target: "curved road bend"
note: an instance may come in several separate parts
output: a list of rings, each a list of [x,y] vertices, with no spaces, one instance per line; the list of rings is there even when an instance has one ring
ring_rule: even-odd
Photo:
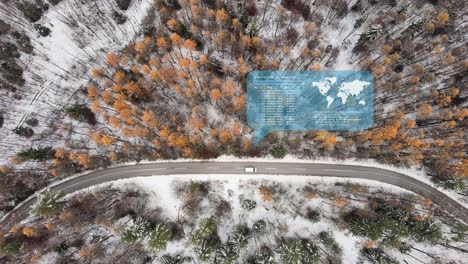
[[[257,168],[256,174],[281,175],[288,175],[329,176],[347,178],[369,179],[397,186],[411,191],[423,196],[427,197],[450,213],[458,217],[468,223],[468,209],[453,199],[427,184],[406,175],[392,171],[378,168],[362,166],[312,163],[260,162],[232,162],[204,161],[200,162],[174,162],[130,165],[106,169],[92,172],[67,180],[51,187],[50,190],[55,191],[62,191],[68,194],[78,190],[102,183],[122,179],[135,177],[180,174],[246,174],[243,169],[248,166],[252,166]],[[35,203],[37,197],[33,197],[24,203],[1,221],[0,226],[8,228],[25,218],[31,205]]]

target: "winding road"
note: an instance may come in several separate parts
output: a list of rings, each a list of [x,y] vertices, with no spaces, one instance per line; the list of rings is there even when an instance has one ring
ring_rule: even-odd
[[[244,174],[248,177],[244,170],[245,167],[256,167],[258,171],[254,174],[263,174],[272,175],[272,179],[277,175],[290,175],[325,176],[374,180],[403,188],[428,198],[453,215],[468,223],[468,209],[464,206],[448,196],[429,185],[407,175],[388,170],[372,167],[349,165],[310,163],[272,162],[250,162],[244,161],[240,162],[202,161],[195,161],[191,162],[174,162],[128,165],[95,171],[67,179],[50,187],[50,191],[62,191],[67,194],[98,184],[116,180],[135,177],[164,175],[187,174]],[[7,229],[27,217],[30,206],[36,202],[36,195],[28,199],[0,221],[0,226]]]

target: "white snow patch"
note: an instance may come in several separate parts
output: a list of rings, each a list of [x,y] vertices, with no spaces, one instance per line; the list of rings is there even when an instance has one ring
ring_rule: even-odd
[[[157,177],[157,179],[154,177],[149,178],[145,177],[141,177],[125,180],[121,180],[113,182],[111,186],[118,188],[125,188],[134,184],[141,187],[145,192],[150,194],[152,198],[152,203],[148,205],[149,209],[163,208],[163,212],[167,213],[167,217],[173,219],[177,219],[178,210],[181,206],[180,202],[173,191],[173,185],[172,185],[174,178],[166,176],[164,177]],[[105,182],[102,186],[106,186]],[[167,201],[163,203],[160,201]]]
[[[41,258],[35,263],[40,264],[46,264],[55,263],[56,258],[60,255],[57,252],[51,251],[41,256]]]
[[[207,120],[211,120],[209,121],[213,123],[219,122],[222,122],[223,120],[223,116],[219,111],[219,110],[214,107],[210,104],[205,105],[205,106],[207,110]]]
[[[360,252],[359,242],[363,239],[354,236],[348,232],[340,231],[335,231],[334,230],[333,235],[337,243],[338,243],[342,250],[342,257],[343,263],[358,263],[358,261],[360,254],[359,250]]]

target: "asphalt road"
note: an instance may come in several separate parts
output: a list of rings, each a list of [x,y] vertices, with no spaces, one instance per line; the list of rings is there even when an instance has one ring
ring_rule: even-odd
[[[428,198],[450,213],[468,223],[468,209],[456,201],[431,186],[406,175],[391,171],[372,167],[348,165],[310,163],[263,162],[223,162],[207,161],[205,162],[174,162],[130,165],[106,169],[92,172],[71,178],[51,187],[50,190],[55,191],[62,191],[68,194],[78,190],[102,183],[122,179],[145,176],[169,175],[184,174],[245,174],[246,178],[249,174],[244,172],[244,168],[248,166],[256,167],[258,171],[254,174],[269,174],[274,179],[276,175],[295,175],[322,176],[331,176],[345,178],[369,179],[401,187],[421,195]],[[26,217],[28,213],[30,206],[34,204],[37,198],[33,196],[7,216],[0,223],[0,227],[9,228]]]

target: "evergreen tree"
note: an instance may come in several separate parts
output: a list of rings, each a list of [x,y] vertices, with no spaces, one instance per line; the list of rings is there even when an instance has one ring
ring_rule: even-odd
[[[337,248],[338,246],[338,245],[330,232],[323,231],[319,233],[319,236],[320,240],[326,247],[331,248]]]
[[[44,147],[46,148],[36,148],[38,149],[32,148],[26,149],[21,151],[17,153],[17,157],[22,160],[30,160],[41,161],[52,158],[55,152],[54,148],[48,147]]]
[[[380,227],[377,222],[373,219],[369,217],[363,215],[358,212],[360,211],[353,211],[345,217],[345,221],[348,223],[348,226],[351,232],[356,235],[368,237],[374,241],[380,239],[382,233]]]
[[[278,144],[270,150],[270,153],[274,158],[279,159],[280,159],[285,157],[287,153],[287,149],[281,144]]]
[[[405,242],[401,242],[399,247],[398,249],[400,252],[405,254],[406,253],[410,252],[412,248],[411,245]]]
[[[211,257],[213,250],[214,249],[209,240],[204,239],[199,246],[195,247],[195,252],[200,261],[204,262],[208,261]]]
[[[18,240],[15,240],[5,243],[1,249],[1,253],[6,256],[9,256],[17,254],[20,252],[20,249],[22,245]]]
[[[36,203],[32,206],[31,211],[34,214],[38,216],[45,217],[49,217],[57,213],[60,208],[60,205],[59,200],[64,196],[64,192],[58,192],[46,191],[38,196]]]
[[[395,259],[389,256],[380,248],[366,248],[361,251],[361,252],[371,263],[378,264],[398,264],[399,262]]]
[[[65,109],[65,113],[72,118],[78,121],[83,122],[90,123],[88,124],[95,125],[96,123],[96,119],[94,113],[86,105],[78,104],[73,106],[72,106]]]
[[[234,235],[228,238],[228,242],[231,243],[232,243],[238,247],[239,249],[239,250],[245,247],[248,243],[248,241],[250,238],[249,230],[247,228],[243,228],[239,230],[234,234]]]
[[[122,241],[123,241],[127,243],[132,244],[136,242],[139,238],[132,230],[128,229],[126,230],[124,230],[121,236]]]
[[[443,238],[442,231],[440,225],[436,224],[432,221],[415,221],[411,226],[412,236],[416,241],[421,242],[427,242],[434,243],[434,244],[438,242]]]
[[[192,241],[195,246],[195,252],[200,261],[204,262],[209,260],[211,257],[213,252],[219,243],[219,238],[217,234],[217,222],[211,217],[203,220],[202,221],[199,228],[195,230],[192,236]]]
[[[151,229],[152,225],[152,223],[145,219],[141,217],[135,217],[137,218],[133,219],[133,224],[128,228],[123,231],[122,236],[122,240],[125,242],[130,243],[130,244],[135,242],[139,239],[141,239],[145,237]]]
[[[248,260],[248,264],[276,264],[273,254],[269,248],[262,248],[262,249],[256,252],[255,253],[253,257]]]
[[[165,224],[157,224],[150,233],[148,243],[150,247],[156,250],[161,250],[165,249],[169,240],[172,236],[172,233],[169,227]]]
[[[375,199],[371,202],[373,211],[355,210],[346,215],[344,219],[348,224],[350,231],[355,235],[368,237],[374,241],[381,240],[382,245],[400,249],[402,238],[411,238],[418,242],[425,242],[436,243],[443,238],[440,225],[437,224],[430,220],[419,220],[417,215],[412,215],[406,208],[401,205],[391,205],[381,199]]]
[[[202,220],[202,222],[199,229],[196,230],[192,238],[193,243],[196,245],[201,245],[203,242],[203,240],[208,238],[217,232],[217,223],[212,217],[207,219]]]
[[[283,264],[309,264],[318,263],[320,260],[320,255],[319,248],[311,242],[305,239],[294,239],[292,240],[286,240],[281,242],[278,248],[278,252],[280,255]]]
[[[441,181],[436,182],[437,186],[441,187],[448,190],[457,191],[461,191],[465,189],[465,184],[463,180],[459,178],[451,178],[453,179],[448,179]]]
[[[466,234],[468,234],[468,226],[462,223],[459,222],[458,221],[452,229],[452,233],[456,234],[456,237],[453,239],[456,241],[466,241]]]
[[[181,264],[190,260],[190,258],[181,256],[181,255],[172,256],[168,255],[165,255],[161,257],[161,263],[164,264]]]
[[[239,248],[236,244],[228,242],[217,249],[214,260],[214,263],[227,264],[232,264],[236,262],[236,261],[239,257]]]

